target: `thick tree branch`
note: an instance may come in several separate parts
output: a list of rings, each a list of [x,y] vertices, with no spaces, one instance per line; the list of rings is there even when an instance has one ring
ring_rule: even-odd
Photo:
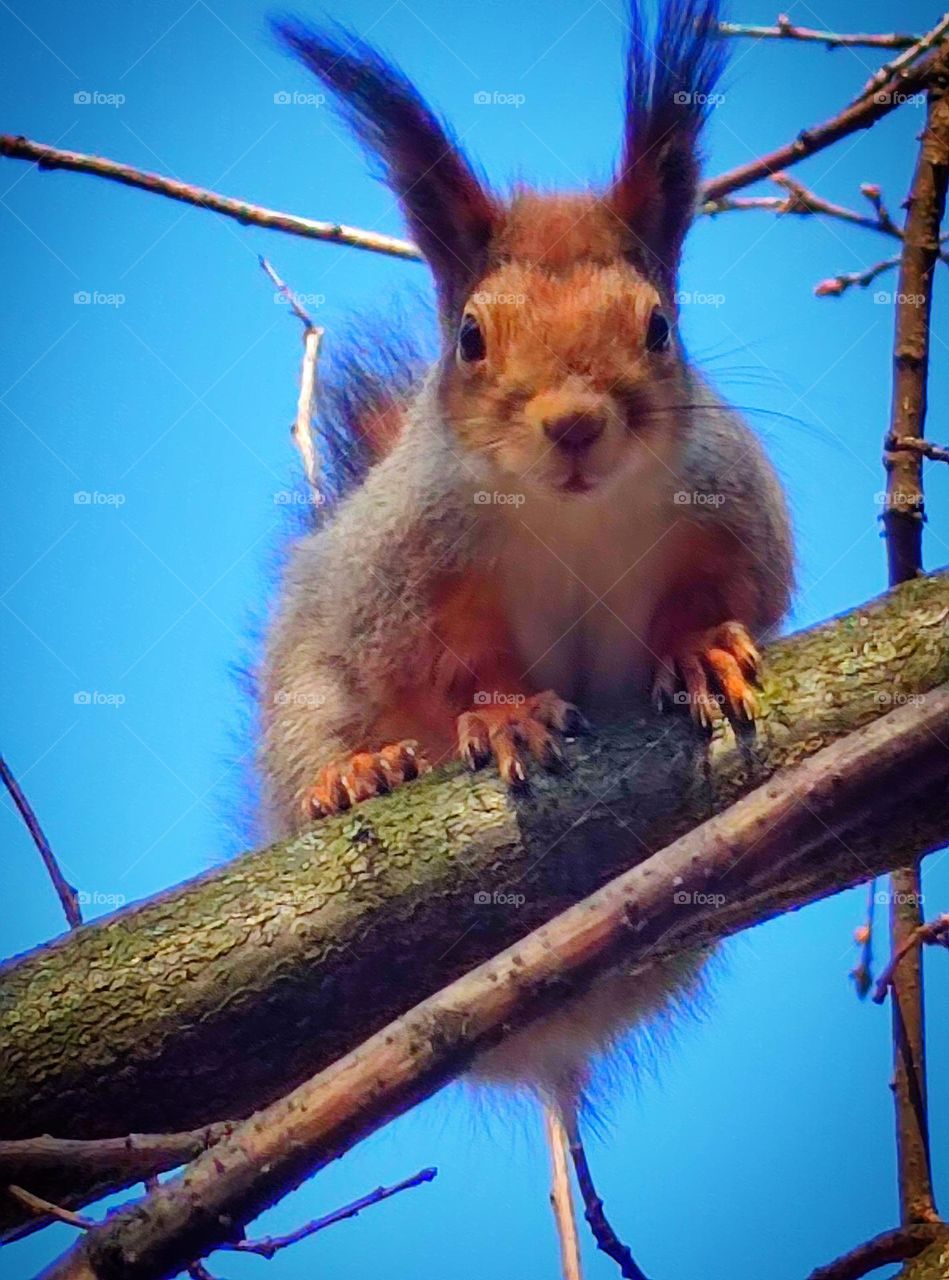
[[[949,679],[949,575],[936,575],[768,648],[757,734],[753,742],[720,728],[710,746],[686,716],[652,716],[600,732],[569,749],[572,768],[565,777],[537,777],[531,795],[515,800],[490,770],[473,777],[448,769],[315,828],[285,845],[243,856],[163,895],[83,928],[0,968],[0,1033],[5,1069],[0,1075],[0,1135],[27,1139],[40,1132],[85,1139],[133,1132],[190,1129],[224,1116],[242,1116],[281,1096],[405,1010],[702,821],[788,765]],[[844,847],[827,865],[839,888],[898,860],[901,849],[917,854],[940,827],[939,793],[885,849],[852,864]],[[7,1229],[23,1221],[13,1207],[0,1207],[0,1222]]]
[[[568,994],[578,997],[603,969],[620,961],[635,966],[697,946],[824,895],[885,865],[890,837],[913,827],[922,853],[949,837],[949,685],[873,721],[779,774],[718,815],[428,999],[287,1096],[251,1118],[185,1171],[90,1233],[46,1275],[51,1280],[160,1280],[231,1239],[249,1220],[360,1139],[438,1088],[507,1029],[558,1004]]]
[[[915,1224],[884,1232],[827,1265],[814,1270],[807,1280],[857,1280],[880,1267],[916,1257],[934,1245],[949,1243],[949,1229],[937,1224]],[[931,1280],[937,1280],[935,1271]]]

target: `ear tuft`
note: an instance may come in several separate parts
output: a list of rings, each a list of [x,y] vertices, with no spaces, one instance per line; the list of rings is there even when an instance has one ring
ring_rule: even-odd
[[[656,34],[650,43],[638,1],[631,0],[629,53],[627,66],[625,127],[620,167],[606,200],[630,229],[647,271],[670,292],[674,288],[683,239],[695,212],[699,175],[699,139],[704,122],[715,100],[714,90],[725,64],[724,40],[715,32],[719,21],[719,0],[663,0]]]
[[[339,113],[365,148],[381,162],[384,179],[401,203],[409,228],[433,271],[443,319],[453,324],[471,287],[481,275],[496,216],[496,203],[445,126],[441,123],[403,73],[374,48],[341,26],[322,31],[289,16],[271,22],[280,41],[295,54],[336,97]]]

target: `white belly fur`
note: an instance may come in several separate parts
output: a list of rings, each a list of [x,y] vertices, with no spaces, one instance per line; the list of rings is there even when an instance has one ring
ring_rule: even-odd
[[[528,495],[523,505],[505,510],[506,535],[499,565],[507,616],[532,682],[577,702],[594,716],[613,717],[645,696],[656,660],[645,643],[647,629],[668,577],[671,545],[667,537],[678,521],[669,486],[653,475],[645,484],[642,473],[613,487],[606,501],[562,501]],[[558,1010],[510,1033],[496,1047],[479,1056],[471,1073],[475,1080],[534,1089],[553,1101],[588,1096],[592,1061],[626,1048],[640,1061],[645,1040],[668,1029],[681,1011],[692,1007],[703,986],[704,953],[687,953],[633,974],[620,966],[601,976],[584,995],[566,1002]],[[623,1042],[634,1027],[643,1034]],[[654,495],[644,502],[643,490]]]

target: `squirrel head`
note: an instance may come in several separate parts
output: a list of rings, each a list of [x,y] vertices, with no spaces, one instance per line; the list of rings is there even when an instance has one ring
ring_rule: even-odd
[[[384,179],[400,201],[408,226],[433,272],[443,341],[437,389],[442,410],[463,445],[488,459],[506,478],[566,495],[596,491],[629,466],[674,452],[682,419],[685,361],[676,332],[675,292],[681,249],[697,200],[699,136],[723,61],[716,0],[664,0],[654,38],[648,40],[637,1],[631,0],[623,138],[616,175],[604,190],[552,196],[521,189],[505,200],[490,190],[452,136],[401,71],[359,38],[340,28],[327,32],[288,18],[274,24],[280,37],[335,95],[340,113],[366,148],[381,162]]]

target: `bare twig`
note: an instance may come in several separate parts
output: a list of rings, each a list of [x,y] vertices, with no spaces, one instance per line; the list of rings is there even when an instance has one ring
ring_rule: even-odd
[[[313,436],[313,420],[315,409],[316,383],[319,355],[324,334],[323,328],[315,324],[290,288],[280,277],[266,258],[260,255],[259,261],[262,268],[288,302],[293,313],[303,324],[304,353],[301,365],[300,386],[296,416],[290,433],[301,458],[306,478],[316,501],[322,501],[319,485],[320,467]]]
[[[938,1224],[913,1224],[882,1233],[827,1265],[816,1269],[809,1275],[808,1280],[860,1280],[864,1275],[888,1264],[901,1262],[914,1257],[945,1235],[949,1235],[945,1227]]]
[[[900,259],[898,255],[880,261],[861,271],[841,274],[821,281],[814,288],[815,295],[819,297],[832,296],[839,296],[852,287],[867,288],[881,275],[899,265]]]
[[[285,1235],[251,1240],[244,1239],[223,1245],[225,1249],[240,1252],[251,1253],[270,1259],[278,1252],[341,1221],[357,1216],[363,1209],[373,1206],[404,1191],[433,1180],[437,1174],[437,1169],[429,1167],[421,1170],[414,1175],[388,1187],[381,1186],[361,1197],[357,1200],[320,1218],[315,1219]]]
[[[862,1000],[868,994],[872,983],[873,940],[876,888],[877,882],[875,878],[867,885],[867,902],[865,923],[855,931],[855,940],[861,948],[860,959],[850,975],[854,982],[858,995]]]
[[[556,1226],[560,1251],[562,1280],[582,1280],[582,1268],[574,1202],[570,1182],[568,1161],[569,1139],[560,1108],[548,1101],[543,1107],[546,1140],[551,1162],[551,1186],[550,1199]]]
[[[821,123],[804,130],[792,141],[759,158],[739,166],[707,181],[702,189],[701,202],[716,201],[736,190],[779,172],[825,149],[842,138],[871,125],[906,101],[908,97],[924,90],[931,77],[939,71],[947,59],[946,50],[938,48],[890,73],[873,93],[864,91],[836,115]]]
[[[941,446],[929,441],[914,437],[896,437],[888,434],[885,443],[885,453],[907,450],[932,461],[943,462],[949,462],[949,447]]]
[[[839,33],[822,30],[811,29],[793,24],[786,14],[779,14],[775,26],[764,26],[722,22],[717,25],[718,34],[724,37],[741,37],[759,39],[785,39],[823,44],[830,50],[842,47],[862,47],[884,49],[905,49],[916,45],[921,38],[917,35],[898,33]]]
[[[867,82],[862,95],[876,95],[887,92],[887,88],[895,76],[900,74],[925,53],[942,42],[949,31],[949,14],[944,14],[938,23],[928,32],[921,36],[895,58],[880,68]]]
[[[902,806],[918,804],[919,791],[940,795],[949,777],[949,760],[940,740],[949,730],[949,687],[889,713],[799,763],[710,820],[420,1004],[333,1065],[240,1125],[233,1134],[136,1205],[116,1213],[50,1270],[46,1280],[84,1280],[121,1269],[122,1259],[134,1255],[136,1280],[166,1276],[235,1237],[235,1229],[350,1146],[439,1087],[507,1026],[551,1008],[571,985],[579,992],[605,964],[643,962],[723,932],[720,919],[708,934],[702,928],[724,912],[730,931],[741,927],[740,885],[755,885],[754,900],[778,883],[784,896],[801,880],[813,887],[825,864],[828,845],[849,847],[869,821],[879,847],[881,806],[897,795]],[[727,907],[708,906],[710,884],[723,891]]]
[[[889,963],[878,979],[873,996],[874,1003],[880,1004],[884,1002],[889,988],[893,983],[897,968],[906,955],[914,948],[924,945],[940,945],[949,947],[949,913],[944,913],[931,921],[922,923],[902,940],[898,949],[892,956]]]
[[[628,1246],[619,1238],[605,1214],[603,1202],[596,1189],[589,1166],[575,1109],[571,1108],[565,1118],[570,1154],[584,1207],[584,1215],[599,1250],[616,1262],[623,1280],[648,1280],[635,1260]]]
[[[77,891],[64,877],[54,854],[33,810],[6,761],[0,756],[0,775],[24,822],[39,852],[62,906],[69,926],[74,929],[83,923]]]
[[[106,1192],[134,1184],[187,1163],[231,1131],[233,1123],[222,1123],[178,1134],[130,1134],[123,1137],[83,1140],[55,1138],[49,1134],[26,1139],[0,1141],[0,1184],[13,1183],[33,1187],[46,1198],[69,1208],[93,1201]],[[41,1227],[43,1222],[29,1221],[20,1226],[4,1232],[4,1239],[10,1239]]]
[[[897,297],[893,361],[893,392],[888,439],[923,439],[926,412],[933,278],[940,251],[940,233],[949,182],[949,75],[945,66],[929,87],[927,114],[907,209]],[[893,1087],[896,1121],[901,1214],[901,1224],[938,1221],[932,1178],[927,1097],[922,959],[916,943],[922,924],[920,866],[917,862],[894,871],[891,880],[890,934],[892,959],[888,979],[891,990],[894,1064]],[[883,516],[890,582],[893,586],[922,573],[922,531],[924,516],[921,452],[903,448],[883,454],[887,475],[886,501]],[[949,28],[949,14],[936,30]]]
[[[90,174],[155,193],[233,218],[242,223],[411,260],[421,260],[422,255],[414,244],[398,238],[341,224],[303,218],[266,208],[98,156],[58,149],[20,136],[0,135],[0,156],[36,162],[41,169],[61,169]]]
[[[15,1184],[8,1184],[7,1189],[8,1193],[34,1213],[46,1219],[53,1219],[84,1230],[89,1230],[98,1224],[94,1219],[84,1217],[34,1194]]]
[[[718,199],[706,201],[700,208],[700,215],[715,216],[724,212],[756,210],[770,212],[780,215],[793,214],[799,216],[822,215],[902,240],[902,231],[891,219],[874,184],[863,184],[860,191],[866,196],[868,191],[874,193],[874,197],[867,196],[874,208],[873,216],[823,198],[787,174],[779,172],[770,175],[772,181],[787,191],[787,196],[754,196],[738,197],[726,195]]]

